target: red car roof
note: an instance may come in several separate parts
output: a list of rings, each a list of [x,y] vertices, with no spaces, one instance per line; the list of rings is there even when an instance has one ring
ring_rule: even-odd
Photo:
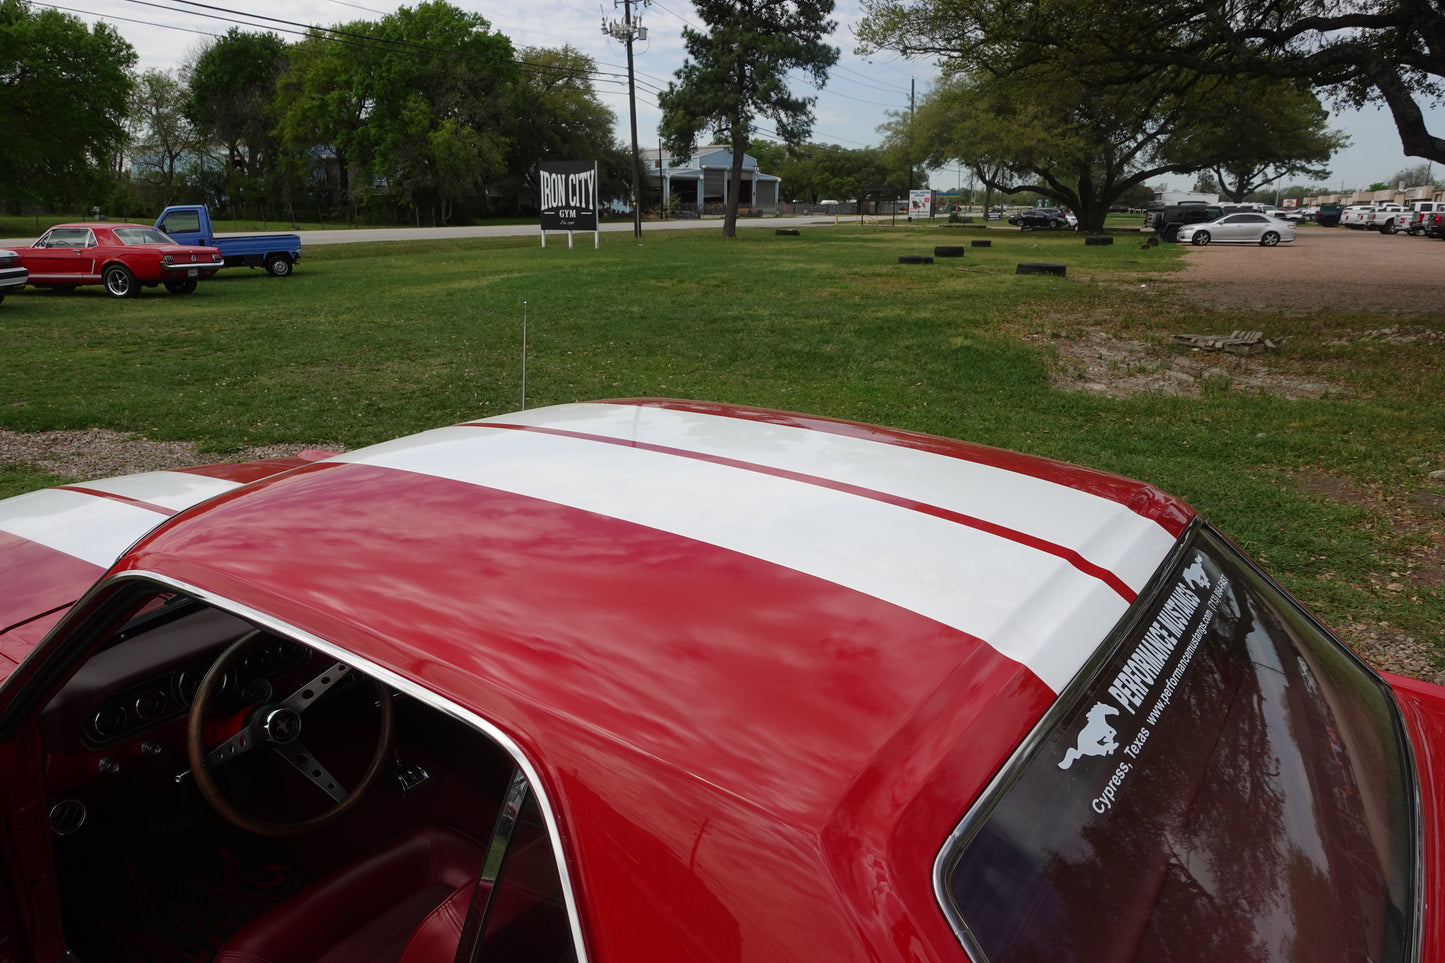
[[[843,959],[858,952],[843,916],[865,915],[877,874],[896,862],[917,867],[916,877],[890,883],[904,903],[930,904],[928,866],[959,817],[1128,608],[1193,516],[1188,507],[1144,485],[1076,467],[911,433],[739,407],[646,401],[569,405],[454,426],[340,456],[227,493],[164,524],[121,559],[118,569],[154,574],[334,644],[448,698],[508,734],[538,769],[572,834],[587,899],[615,905],[599,915],[613,949],[647,939],[647,887],[667,885],[656,863],[620,887],[618,860],[648,861],[631,848],[670,833],[693,860],[684,885],[714,878],[732,893],[699,892],[699,899],[749,902],[753,919],[796,912],[781,894],[827,875],[837,878],[842,902],[811,901],[809,933],[838,931],[838,947],[813,946],[815,957]],[[953,942],[940,913],[935,936]],[[722,868],[745,858],[752,871]]]

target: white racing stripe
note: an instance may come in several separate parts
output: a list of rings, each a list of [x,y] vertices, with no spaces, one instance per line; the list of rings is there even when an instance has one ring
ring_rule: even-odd
[[[156,471],[107,479],[77,483],[73,487],[119,495],[179,512],[200,502],[238,487],[239,482],[184,472]]]
[[[167,514],[122,500],[131,499],[177,513],[209,498],[238,487],[240,483],[182,472],[159,471],[79,483],[71,489],[44,489],[0,501],[0,530],[106,568],[133,542],[168,518]]]
[[[474,484],[588,511],[725,548],[826,580],[891,603],[969,633],[1026,666],[1056,692],[1064,686],[1126,610],[1128,603],[1111,587],[1052,554],[948,520],[872,498],[772,474],[644,449],[542,433],[458,426],[434,431],[338,456],[333,460],[386,467]]]
[[[1066,548],[1113,573],[1137,593],[1143,588],[1176,539],[1161,526],[1104,497],[998,467],[855,437],[791,426],[655,407],[609,404],[574,404],[524,412],[477,422],[538,426],[668,447],[809,475],[905,498],[977,518]]]
[[[45,489],[0,501],[0,530],[105,568],[109,567],[130,544],[165,520],[167,516],[145,508],[113,499],[58,489]]]

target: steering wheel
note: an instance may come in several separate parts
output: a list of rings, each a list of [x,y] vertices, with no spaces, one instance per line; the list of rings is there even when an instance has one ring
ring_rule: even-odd
[[[265,635],[259,628],[243,635],[223,651],[203,677],[190,706],[187,734],[187,752],[192,774],[204,799],[222,818],[253,834],[275,837],[300,835],[339,817],[352,808],[380,774],[390,756],[393,734],[393,712],[390,691],[379,681],[373,680],[380,706],[378,736],[369,766],[349,793],[306,748],[301,740],[303,716],[325,693],[352,673],[350,666],[336,661],[285,698],[248,709],[241,730],[214,748],[205,747],[205,720],[228,672],[244,652]],[[293,821],[277,821],[259,818],[239,809],[216,781],[213,769],[248,752],[268,748],[287,761],[333,801],[320,815]]]

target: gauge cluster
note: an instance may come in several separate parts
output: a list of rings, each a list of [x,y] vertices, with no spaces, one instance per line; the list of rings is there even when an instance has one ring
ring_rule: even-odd
[[[184,715],[213,660],[206,657],[121,689],[104,699],[89,715],[80,738],[88,748],[106,748],[138,735],[170,719]],[[221,681],[218,694],[223,701],[261,702],[270,698],[272,681],[276,676],[305,663],[309,649],[289,640],[273,639],[257,644],[237,666],[232,667]]]

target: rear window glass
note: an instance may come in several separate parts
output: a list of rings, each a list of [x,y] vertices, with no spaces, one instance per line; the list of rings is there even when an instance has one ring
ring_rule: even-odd
[[[196,233],[200,231],[200,220],[198,211],[178,211],[168,214],[160,228],[168,234],[185,233]]]
[[[125,245],[163,244],[173,243],[170,238],[157,229],[145,227],[136,227],[132,228],[116,228],[114,232],[118,240]]]
[[[1405,959],[1413,940],[1415,812],[1408,786],[1413,775],[1398,716],[1384,686],[1286,596],[1207,529],[1199,528],[1173,571],[1144,596],[1118,648],[987,802],[968,815],[939,861],[939,892],[957,929],[976,956],[992,961],[1344,961]]]

